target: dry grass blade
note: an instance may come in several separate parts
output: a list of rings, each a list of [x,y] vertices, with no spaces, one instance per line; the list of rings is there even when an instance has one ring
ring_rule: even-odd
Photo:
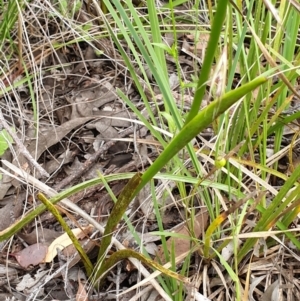
[[[282,27],[283,27],[282,21],[277,11],[277,10],[273,4],[268,0],[263,0],[263,1],[265,5],[269,10],[277,22]],[[284,29],[284,28],[281,29],[285,30]]]
[[[296,3],[296,0],[289,0],[289,1],[295,8],[295,10],[296,8],[299,13],[300,13],[300,5],[297,1]]]

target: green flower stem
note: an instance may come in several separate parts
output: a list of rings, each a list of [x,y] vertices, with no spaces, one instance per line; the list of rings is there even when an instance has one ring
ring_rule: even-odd
[[[142,181],[135,191],[134,196],[165,166],[167,162],[168,162],[183,148],[195,137],[203,130],[209,126],[219,115],[223,113],[242,97],[259,86],[267,81],[267,77],[261,76],[237,89],[224,94],[221,98],[212,102],[187,124],[182,129],[171,141],[162,153],[146,171],[142,176]]]

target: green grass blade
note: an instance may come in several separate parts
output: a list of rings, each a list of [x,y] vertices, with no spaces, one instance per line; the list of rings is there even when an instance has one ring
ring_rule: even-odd
[[[47,208],[54,216],[60,224],[65,232],[66,232],[73,243],[81,258],[84,264],[86,271],[89,277],[91,275],[93,270],[93,266],[85,251],[84,250],[76,237],[62,217],[56,208],[42,193],[38,193],[37,197]]]
[[[111,237],[112,239],[113,232],[118,224],[122,218],[129,204],[133,198],[133,194],[137,187],[141,181],[141,176],[138,172],[134,177],[132,177],[123,189],[119,196],[118,200],[115,204],[108,219],[105,229],[105,231],[102,238],[101,245],[98,255],[97,264],[98,266],[100,263],[100,269],[95,271],[95,278],[98,279],[101,271],[101,266],[104,259],[103,259],[111,242]]]
[[[253,230],[254,232],[263,231],[267,231],[270,224],[274,218],[282,212],[282,210],[276,210],[278,207],[281,208],[280,205],[285,197],[289,192],[291,188],[292,188],[299,178],[300,172],[300,165],[299,164],[290,177],[288,178],[279,192],[272,201],[271,205],[266,209],[264,211],[261,218],[256,225]],[[254,239],[248,239],[241,249],[238,254],[238,261],[239,263],[250,250],[254,245],[258,239],[252,238]],[[285,225],[278,223],[277,222],[277,226],[283,227],[283,229],[279,228],[282,230],[286,229]],[[296,243],[296,246],[300,247],[300,243],[293,240],[293,242]],[[291,239],[291,233],[286,233]],[[299,185],[296,191],[300,191]],[[274,214],[275,211],[275,216]]]
[[[228,1],[227,0],[223,0],[218,2],[217,10],[215,15],[209,40],[205,55],[204,61],[201,70],[194,98],[190,111],[184,125],[187,125],[197,114],[199,112],[202,101],[211,70],[216,51],[219,41],[219,39],[226,14]]]
[[[150,259],[141,254],[129,249],[124,249],[113,253],[109,258],[109,259],[105,261],[101,270],[100,276],[102,276],[106,274],[115,264],[122,260],[130,257],[135,258],[139,260],[145,264],[151,267],[156,270],[158,270],[162,273],[179,281],[186,283],[188,283],[188,279],[185,277],[165,268],[153,260]]]

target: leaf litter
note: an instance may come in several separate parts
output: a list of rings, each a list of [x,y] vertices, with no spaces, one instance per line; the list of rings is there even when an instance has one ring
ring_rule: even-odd
[[[117,95],[118,88],[131,99],[140,111],[144,109],[135,86],[126,72],[124,61],[109,39],[103,38],[93,43],[72,43],[61,48],[53,48],[51,42],[58,42],[56,33],[65,30],[65,38],[59,42],[72,41],[73,35],[64,25],[51,19],[46,25],[44,17],[49,14],[50,7],[44,6],[44,11],[36,18],[32,10],[28,10],[27,18],[31,19],[26,28],[32,35],[26,43],[34,56],[35,64],[44,69],[39,79],[40,85],[35,86],[35,94],[38,100],[39,126],[37,127],[28,87],[20,85],[14,93],[4,92],[6,97],[1,107],[4,116],[20,137],[25,149],[51,176],[47,179],[37,172],[18,147],[14,146],[3,155],[8,161],[32,174],[37,178],[45,180],[50,187],[60,190],[97,176],[97,171],[118,173],[141,170],[160,153],[161,147],[155,140],[156,145],[136,143],[134,136],[149,142],[153,138],[144,126],[134,126],[136,117]],[[40,220],[42,224],[39,228],[33,223],[16,235],[11,246],[2,245],[2,263],[6,269],[9,283],[22,295],[11,292],[6,285],[0,288],[0,298],[18,298],[22,300],[55,300],[64,300],[68,297],[64,281],[68,281],[74,288],[68,292],[77,300],[93,300],[95,296],[105,300],[116,299],[114,288],[121,288],[123,282],[138,282],[138,273],[136,269],[127,269],[123,267],[111,271],[111,277],[115,280],[107,283],[107,287],[112,292],[96,294],[84,278],[66,279],[61,272],[46,281],[45,275],[54,272],[43,261],[53,264],[53,270],[58,271],[65,258],[68,264],[63,269],[71,275],[73,265],[80,267],[74,250],[60,228],[49,214],[45,213]],[[264,255],[265,259],[254,257],[252,262],[244,262],[252,271],[252,282],[249,295],[250,300],[268,300],[279,293],[283,286],[291,281],[297,289],[299,285],[298,277],[284,278],[280,284],[276,278],[281,273],[298,275],[298,263],[281,250],[281,258],[290,258],[280,269],[269,274],[272,281],[260,276],[274,267],[270,262],[279,261],[278,254],[279,250],[269,248]],[[182,222],[182,227],[173,229],[175,235],[167,240],[167,249],[170,253],[175,245],[176,258],[191,250],[191,236],[200,240],[207,227],[207,213],[198,209],[192,229],[185,217],[183,208],[170,202],[167,210],[162,209],[165,229],[172,231],[172,223]],[[1,194],[0,223],[0,232],[21,217],[24,211],[30,210],[36,205],[34,196],[36,191],[30,186],[25,190],[21,183],[3,174],[0,185]],[[200,70],[207,42],[207,33],[197,39],[191,32],[177,36],[181,50],[179,58],[180,65],[186,76],[185,83],[191,82],[190,75]],[[102,185],[72,196],[71,200],[104,225],[113,206],[113,201]],[[134,216],[136,231],[141,239],[148,234],[158,229],[151,201],[151,186],[146,186],[137,198],[133,207],[128,209]],[[173,57],[167,55],[170,85],[173,89],[172,94],[178,107],[188,109],[193,98],[193,89],[187,89],[184,96],[178,88],[179,82],[176,76]],[[202,278],[197,285],[199,290],[206,293],[202,300],[219,300],[224,294],[223,282],[213,272],[204,274],[213,281],[207,282]],[[117,237],[131,248],[139,248],[134,239],[120,226]],[[17,70],[10,61],[11,70],[8,76],[12,83],[24,78],[24,70]],[[114,195],[118,196],[126,183],[121,181],[110,182]],[[90,19],[88,12],[81,8],[77,22],[85,22]],[[84,238],[82,242],[83,246],[91,244],[88,248],[92,254],[97,245],[94,241]],[[162,105],[161,93],[152,85],[158,105]],[[145,240],[145,247],[154,251],[158,244]],[[289,298],[293,295],[299,296],[299,290],[288,288]],[[125,276],[121,283],[117,283],[114,276],[119,277],[120,269]],[[207,139],[212,138],[213,133],[212,128],[202,135]],[[17,262],[4,259],[7,252],[16,258]],[[150,290],[149,298],[159,298],[156,290]],[[152,102],[152,94],[141,79],[147,95]],[[59,244],[63,250],[55,257],[55,247]],[[161,262],[165,260],[161,248],[157,256]],[[207,105],[211,96],[208,92],[202,104]],[[241,270],[239,277],[244,281],[247,270]],[[10,107],[18,110],[19,117],[11,113]],[[226,284],[230,288],[230,279],[225,277]],[[174,42],[173,37],[169,37],[170,47]],[[170,193],[174,196],[178,193],[174,188]],[[193,258],[197,266],[197,251]],[[5,78],[6,88],[11,84]],[[148,79],[152,81],[152,74],[148,73]],[[17,263],[17,269],[9,267]],[[202,298],[201,293],[197,292],[198,299]],[[92,26],[96,26],[96,21],[91,21]],[[12,195],[14,200],[6,202]],[[153,112],[158,113],[154,105]],[[253,221],[247,220],[248,226]],[[27,67],[31,66],[27,60]],[[19,274],[19,281],[15,275]],[[231,260],[228,254],[227,261]],[[162,183],[156,183],[157,187]]]

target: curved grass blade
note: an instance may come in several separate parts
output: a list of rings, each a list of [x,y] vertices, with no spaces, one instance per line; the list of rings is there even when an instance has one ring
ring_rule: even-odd
[[[134,193],[136,189],[141,182],[141,174],[137,173],[131,178],[122,191],[119,196],[118,200],[115,204],[108,219],[103,236],[100,249],[98,255],[97,265],[100,266],[95,275],[97,280],[99,278],[100,272],[102,269],[102,265],[103,259],[111,242],[111,237],[112,239],[113,232],[120,221],[134,196]]]
[[[99,271],[99,276],[102,280],[106,273],[117,263],[122,260],[130,257],[135,258],[154,269],[158,270],[162,273],[177,280],[182,282],[187,283],[189,282],[188,278],[187,278],[172,271],[163,267],[163,266],[141,254],[129,249],[123,249],[125,250],[120,250],[114,253],[104,262]],[[100,285],[101,287],[101,282]]]
[[[85,251],[83,249],[81,245],[76,237],[62,217],[55,206],[48,200],[44,194],[38,192],[37,197],[47,208],[54,216],[72,241],[82,260],[88,275],[89,276],[91,275],[93,270],[93,266]]]

